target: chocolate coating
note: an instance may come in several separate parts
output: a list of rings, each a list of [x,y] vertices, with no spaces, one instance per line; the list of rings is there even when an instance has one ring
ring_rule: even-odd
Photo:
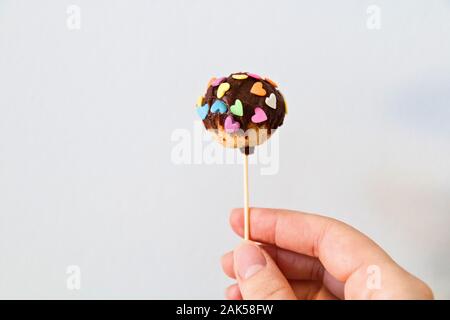
[[[276,129],[283,124],[286,108],[284,98],[277,88],[269,82],[263,79],[256,79],[250,76],[245,79],[235,79],[231,76],[235,75],[248,74],[244,72],[238,72],[231,75],[221,81],[222,84],[226,82],[230,84],[230,88],[221,99],[217,99],[217,92],[219,85],[214,86],[210,85],[207,90],[203,103],[207,103],[211,107],[216,100],[222,100],[227,106],[227,111],[224,113],[215,113],[209,112],[203,122],[206,129],[219,129],[223,128],[224,122],[227,116],[231,115],[235,121],[239,122],[241,129],[245,131],[250,128],[263,128],[269,131]],[[260,123],[254,123],[251,119],[255,112],[255,107],[261,107],[267,116],[267,120]],[[243,116],[238,116],[231,113],[230,108],[235,102],[236,98],[240,100],[243,106]],[[256,82],[261,82],[266,94],[262,96],[251,93],[251,89]],[[265,101],[272,93],[276,95],[276,108],[274,109],[267,105]]]

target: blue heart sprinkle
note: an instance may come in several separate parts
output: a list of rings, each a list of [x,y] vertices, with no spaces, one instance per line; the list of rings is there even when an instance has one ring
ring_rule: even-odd
[[[216,112],[225,113],[227,110],[227,106],[224,102],[220,100],[216,100],[212,106],[211,108],[211,112],[216,113]]]
[[[207,104],[205,104],[201,107],[199,107],[196,109],[198,114],[203,121],[205,119],[207,115],[209,110],[209,105]]]

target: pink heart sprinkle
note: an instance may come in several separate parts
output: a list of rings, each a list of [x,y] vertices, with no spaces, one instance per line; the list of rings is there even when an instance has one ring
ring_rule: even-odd
[[[263,122],[267,120],[267,116],[263,109],[259,107],[256,107],[254,111],[255,111],[255,113],[252,117],[251,119],[253,123],[259,123]]]
[[[225,77],[222,77],[218,78],[212,82],[211,86],[213,86],[214,87],[219,85],[222,81],[226,79]]]
[[[234,121],[232,116],[230,114],[225,120],[224,124],[225,130],[228,133],[233,133],[239,130],[240,129],[240,125],[239,122]]]
[[[260,80],[262,79],[262,77],[256,74],[251,73],[247,73],[247,75],[255,79]]]

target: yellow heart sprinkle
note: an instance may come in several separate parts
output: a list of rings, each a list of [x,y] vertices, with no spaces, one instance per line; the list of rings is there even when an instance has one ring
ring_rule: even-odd
[[[196,103],[196,106],[199,107],[203,105],[203,101],[204,97],[203,96],[199,96]]]
[[[232,75],[232,78],[238,80],[243,80],[248,78],[248,75],[244,74],[236,74]]]
[[[217,98],[221,99],[224,95],[230,88],[230,84],[226,82],[221,84],[220,84],[217,90]]]

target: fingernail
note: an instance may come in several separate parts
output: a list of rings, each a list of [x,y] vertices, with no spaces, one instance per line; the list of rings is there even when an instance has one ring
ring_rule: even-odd
[[[246,242],[237,247],[234,252],[234,256],[236,268],[239,275],[242,279],[247,279],[265,267],[266,263],[266,260],[260,249],[254,244]]]

